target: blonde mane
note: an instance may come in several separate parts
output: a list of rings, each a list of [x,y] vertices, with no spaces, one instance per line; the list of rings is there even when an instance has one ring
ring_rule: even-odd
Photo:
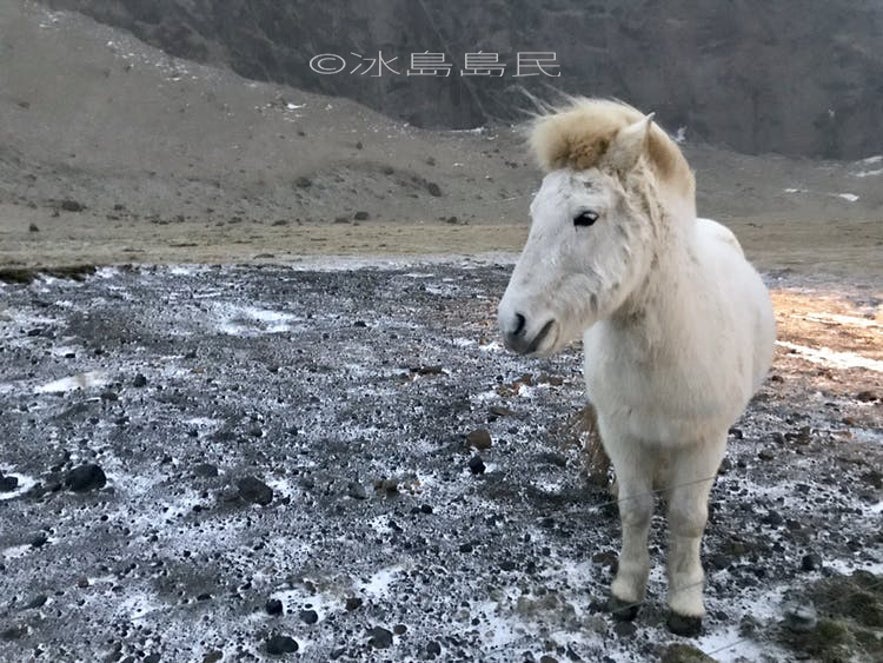
[[[529,142],[534,155],[545,172],[563,168],[586,170],[600,165],[614,137],[618,131],[642,119],[644,115],[636,109],[624,103],[611,100],[579,97],[570,100],[569,104],[535,118],[530,127]],[[680,149],[659,126],[653,123],[648,139],[646,156],[658,179],[668,184],[684,195],[693,196],[695,191],[694,178],[687,162]]]

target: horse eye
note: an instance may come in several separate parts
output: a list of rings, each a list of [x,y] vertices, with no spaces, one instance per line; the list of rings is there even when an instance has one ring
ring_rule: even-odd
[[[585,227],[593,225],[598,220],[599,216],[596,212],[590,210],[583,212],[574,218],[573,221],[574,225],[578,227]]]

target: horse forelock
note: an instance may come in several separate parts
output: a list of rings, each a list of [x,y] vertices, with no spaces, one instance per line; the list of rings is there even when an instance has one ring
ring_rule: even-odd
[[[618,131],[640,120],[644,114],[623,102],[601,99],[575,98],[567,105],[536,117],[530,127],[530,144],[536,158],[543,170],[547,172],[563,168],[570,168],[574,170],[587,170],[601,165],[611,143]],[[694,178],[687,162],[681,151],[671,138],[659,127],[653,123],[648,137],[646,156],[658,179],[682,194],[692,196],[694,192]]]

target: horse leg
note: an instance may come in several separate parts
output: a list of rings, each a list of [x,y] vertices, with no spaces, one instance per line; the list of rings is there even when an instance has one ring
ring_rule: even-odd
[[[652,456],[641,448],[611,445],[608,451],[617,477],[619,510],[622,527],[622,544],[617,573],[612,585],[610,607],[615,617],[622,619],[633,619],[637,614],[639,606],[644,597],[649,573],[648,532],[654,506]]]
[[[700,558],[701,539],[706,525],[708,496],[724,453],[726,440],[724,438],[711,444],[691,446],[674,452],[671,459],[670,475],[671,487],[667,493],[668,503],[669,549],[667,564],[668,584],[668,603],[671,611],[668,621],[669,630],[680,635],[698,635],[705,612],[703,601],[704,573]]]

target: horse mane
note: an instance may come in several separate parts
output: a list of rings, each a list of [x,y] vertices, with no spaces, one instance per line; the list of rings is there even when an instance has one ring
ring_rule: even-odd
[[[628,104],[613,100],[576,97],[568,99],[567,105],[556,108],[543,107],[543,112],[535,117],[529,128],[529,142],[534,155],[545,172],[563,168],[583,170],[599,166],[616,133],[621,129],[642,119],[645,115]],[[660,180],[671,185],[684,194],[693,196],[695,188],[693,174],[679,147],[657,124],[651,123],[646,155],[651,166]]]

